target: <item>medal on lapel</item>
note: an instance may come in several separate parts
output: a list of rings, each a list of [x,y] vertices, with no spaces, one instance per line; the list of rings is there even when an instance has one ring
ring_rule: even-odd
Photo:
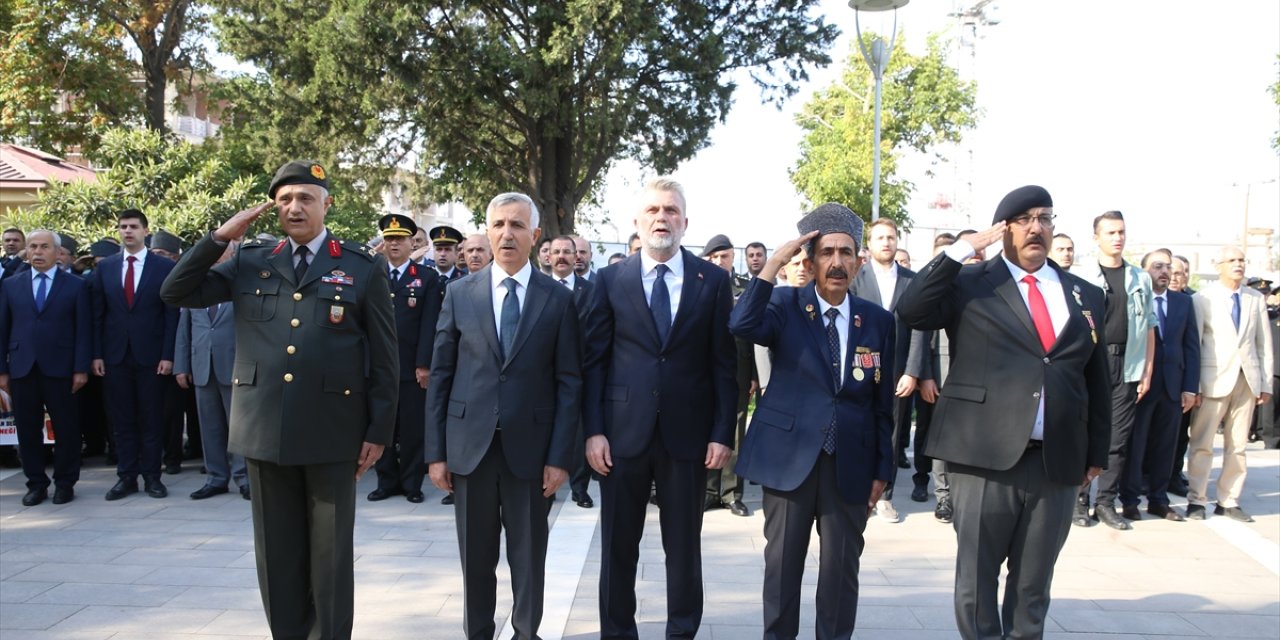
[[[860,382],[864,380],[865,376],[864,369],[857,367],[855,367],[852,372],[852,376],[854,380]]]
[[[1072,294],[1077,305],[1077,307],[1083,307],[1083,301],[1082,303],[1081,292],[1078,284],[1073,287]]]
[[[345,309],[340,305],[331,305],[329,316],[329,320],[331,324],[339,325],[343,321]]]
[[[1082,314],[1090,326],[1092,340],[1094,344],[1098,344],[1098,340],[1095,323],[1090,310],[1085,309],[1082,310]]]
[[[860,315],[855,314],[853,317],[854,327],[860,329],[862,320]]]
[[[809,304],[805,306],[805,310],[808,315],[809,320],[813,321],[816,317],[813,304]]]

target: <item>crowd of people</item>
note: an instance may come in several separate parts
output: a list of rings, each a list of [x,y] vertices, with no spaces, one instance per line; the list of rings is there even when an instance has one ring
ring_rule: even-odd
[[[485,209],[485,231],[467,236],[449,226],[420,229],[409,216],[387,214],[370,243],[337,238],[323,224],[332,199],[324,166],[304,159],[283,165],[270,183],[270,201],[240,212],[185,250],[136,208],[117,214],[117,237],[96,241],[82,258],[73,239],[52,230],[4,230],[0,294],[0,388],[10,397],[28,506],[70,503],[84,461],[103,454],[118,478],[104,498],[167,497],[163,475],[195,471],[182,462],[197,460],[206,481],[189,499],[204,500],[236,490],[251,506],[263,606],[275,637],[350,638],[354,611],[353,534],[359,477],[373,469],[378,483],[365,499],[424,502],[427,481],[454,507],[465,592],[464,631],[468,638],[493,638],[500,536],[505,535],[514,595],[512,624],[519,638],[534,638],[541,620],[549,503],[564,484],[579,508],[596,508],[588,487],[594,477],[601,505],[600,626],[602,638],[636,638],[636,572],[647,505],[658,504],[668,579],[666,637],[694,637],[702,618],[701,526],[706,510],[750,516],[743,489],[749,481],[764,489],[764,637],[796,638],[804,560],[814,525],[821,536],[816,623],[819,637],[849,638],[856,622],[859,559],[869,518],[898,523],[894,489],[901,469],[910,469],[910,501],[934,501],[934,517],[957,531],[956,627],[963,638],[1041,635],[1054,564],[1072,525],[1130,530],[1143,513],[1175,522],[1218,515],[1252,523],[1240,502],[1247,471],[1245,447],[1259,418],[1274,420],[1280,323],[1270,282],[1247,280],[1244,252],[1224,246],[1215,264],[1219,278],[1192,291],[1187,260],[1161,248],[1128,262],[1124,214],[1106,211],[1093,221],[1098,261],[1077,262],[1072,239],[1055,231],[1052,197],[1040,186],[1016,189],[999,202],[990,228],[937,235],[932,258],[916,273],[893,220],[864,221],[843,205],[825,203],[804,216],[792,241],[745,245],[746,274],[735,272],[736,248],[726,235],[715,235],[697,255],[681,245],[690,218],[683,186],[665,177],[648,182],[638,200],[628,250],[595,269],[591,242],[577,236],[542,237],[536,202],[519,192],[497,195]],[[274,209],[282,237],[246,235],[253,222]],[[1223,434],[1223,471],[1210,488],[1214,435]],[[997,607],[997,583],[1006,562],[1010,587]],[[1188,498],[1185,512],[1170,506],[1170,494]]]

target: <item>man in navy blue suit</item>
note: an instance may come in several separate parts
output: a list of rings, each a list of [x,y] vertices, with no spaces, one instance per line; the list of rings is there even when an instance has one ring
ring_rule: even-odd
[[[1150,390],[1137,404],[1135,424],[1128,444],[1129,458],[1120,489],[1123,517],[1134,521],[1142,518],[1138,505],[1141,496],[1144,471],[1148,478],[1148,513],[1172,521],[1183,521],[1184,517],[1170,506],[1167,488],[1173,472],[1173,459],[1181,417],[1194,407],[1200,379],[1200,340],[1191,296],[1169,289],[1173,256],[1167,249],[1158,249],[1145,255],[1141,264],[1151,277],[1157,319],[1154,364]]]
[[[164,401],[166,377],[172,374],[179,309],[165,304],[159,297],[160,287],[176,263],[148,252],[144,242],[148,229],[147,217],[138,209],[126,209],[119,214],[117,227],[124,251],[102,260],[92,274],[93,314],[93,374],[103,376],[107,412],[115,435],[118,483],[106,494],[106,500],[117,500],[138,491],[137,478],[142,475],[147,495],[156,498],[166,497],[167,490],[160,479],[163,444],[162,408]]]
[[[586,327],[584,430],[588,463],[602,478],[602,566],[598,589],[602,638],[636,638],[636,570],[651,481],[656,485],[666,563],[668,621],[667,638],[693,638],[701,623],[703,603],[700,539],[707,469],[721,469],[729,458],[736,418],[736,349],[727,324],[733,303],[729,273],[681,248],[680,242],[688,224],[683,188],[673,180],[661,177],[647,184],[635,220],[643,251],[597,272]]]
[[[804,235],[779,247],[760,273],[747,287],[731,317],[730,330],[736,335],[771,349],[773,356],[772,384],[760,400],[738,456],[737,473],[762,485],[765,520],[764,638],[795,639],[799,631],[801,586],[812,528],[816,520],[820,541],[816,628],[817,638],[851,638],[856,620],[859,564],[867,518],[894,473],[895,317],[880,306],[849,294],[849,288],[860,268],[858,239],[862,237],[862,221],[845,206],[828,202],[806,216],[797,226]],[[808,286],[775,289],[772,282],[779,269],[805,246],[807,267],[816,277]]]
[[[43,440],[45,406],[55,429],[54,462],[55,504],[63,504],[74,499],[73,488],[79,477],[81,437],[77,401],[72,397],[88,381],[91,319],[90,297],[87,283],[80,277],[58,271],[56,258],[60,242],[57,234],[40,229],[27,236],[27,253],[31,268],[5,280],[0,290],[0,387],[11,394],[19,443],[19,453],[29,489],[22,501],[25,506],[35,506],[47,499],[50,480],[45,472]]]

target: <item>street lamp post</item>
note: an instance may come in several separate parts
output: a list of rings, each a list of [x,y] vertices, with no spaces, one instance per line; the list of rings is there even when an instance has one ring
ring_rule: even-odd
[[[874,76],[874,137],[873,160],[873,187],[871,220],[875,221],[879,218],[881,169],[881,114],[883,73],[887,68],[897,36],[896,25],[897,9],[906,5],[911,0],[849,0],[848,5],[855,10],[855,24],[859,47]],[[894,10],[893,33],[887,48],[882,38],[877,35],[869,48],[863,40],[860,25],[860,13],[864,11],[874,12]]]

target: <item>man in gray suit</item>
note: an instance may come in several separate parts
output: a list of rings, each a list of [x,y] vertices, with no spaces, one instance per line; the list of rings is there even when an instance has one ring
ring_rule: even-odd
[[[546,549],[548,536],[547,501],[565,481],[573,463],[574,440],[580,419],[582,383],[579,323],[570,291],[531,266],[528,258],[540,232],[538,210],[530,198],[517,192],[497,195],[487,206],[488,237],[495,254],[493,264],[448,286],[437,327],[428,394],[425,453],[429,476],[436,487],[455,494],[457,534],[464,579],[464,631],[466,638],[491,639],[495,634],[496,578],[500,532],[505,529],[514,600],[512,624],[518,639],[535,639],[542,616]]]
[[[337,239],[324,226],[325,217],[332,204],[325,168],[306,159],[281,166],[267,191],[273,201],[241,211],[192,247],[162,286],[161,296],[167,303],[196,309],[234,300],[236,343],[229,449],[246,457],[253,495],[252,512],[259,587],[273,638],[350,639],[354,620],[354,532],[356,480],[375,464],[392,438],[399,387],[399,370],[395,327],[385,258],[359,243]],[[242,236],[261,215],[274,206],[286,239],[273,247],[256,239],[245,241],[232,259],[214,267],[229,241]]]
[[[207,476],[204,486],[190,494],[190,499],[199,500],[229,492],[229,480],[234,480],[243,498],[250,499],[250,491],[244,457],[228,452],[229,418],[231,411],[232,372],[235,354],[234,312],[231,303],[217,303],[205,309],[181,309],[175,353],[174,373],[179,386],[185,390],[194,386],[201,429],[200,436]],[[235,252],[239,243],[231,242],[216,264],[225,263]]]

